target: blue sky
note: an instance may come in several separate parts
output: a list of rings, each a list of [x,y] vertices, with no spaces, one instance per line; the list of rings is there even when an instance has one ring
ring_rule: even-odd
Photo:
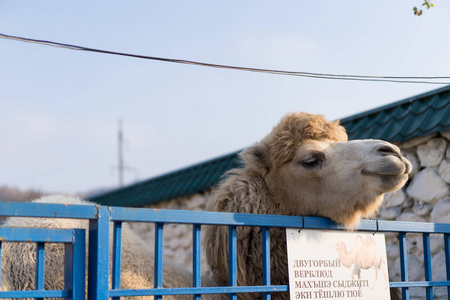
[[[326,115],[329,119],[344,117],[440,87],[436,85],[377,83],[313,79],[205,68],[63,49],[0,39],[0,170],[0,184],[52,192],[82,192],[100,187],[117,186],[117,124],[120,117],[123,121],[125,140],[124,151],[126,164],[131,168],[124,176],[127,184],[161,174],[243,148],[262,138],[286,112],[304,111]],[[422,4],[420,0],[388,1],[169,1],[62,1],[34,0],[12,1],[0,0],[0,33],[129,53],[252,67],[325,73],[404,76],[450,76],[450,63],[448,29],[450,25],[450,1],[432,1],[436,6],[419,17],[413,15],[412,7]]]

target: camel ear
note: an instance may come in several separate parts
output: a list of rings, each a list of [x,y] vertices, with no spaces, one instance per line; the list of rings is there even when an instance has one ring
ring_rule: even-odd
[[[256,143],[256,144],[248,148],[241,153],[242,160],[243,159],[246,163],[246,164],[255,169],[260,169],[266,171],[264,172],[269,172],[270,162],[269,157],[267,149],[264,145],[260,143]]]

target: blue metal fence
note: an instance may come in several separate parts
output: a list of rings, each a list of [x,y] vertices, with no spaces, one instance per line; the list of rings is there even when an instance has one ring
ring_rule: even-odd
[[[2,253],[2,244],[10,242],[31,242],[36,243],[36,256],[35,289],[30,291],[0,291],[0,298],[34,298],[41,299],[51,297],[58,297],[71,298],[75,300],[85,300],[85,294],[85,231],[78,229],[59,229],[37,228],[26,228],[0,227],[0,258]],[[44,279],[45,267],[44,263],[45,249],[45,243],[50,241],[53,243],[63,243],[65,246],[65,265],[64,290],[44,290]]]
[[[49,204],[0,202],[0,216],[12,216],[89,219],[89,265],[88,298],[94,300],[118,299],[125,296],[145,296],[152,295],[161,300],[163,295],[192,295],[193,299],[200,299],[203,294],[229,294],[230,299],[237,299],[237,293],[262,293],[265,300],[270,298],[272,293],[289,291],[288,285],[272,285],[270,277],[270,228],[276,227],[339,230],[344,229],[325,218],[310,217],[243,214],[171,210],[140,209],[130,208]],[[0,292],[0,298],[29,298],[60,297],[78,299],[84,299],[85,288],[84,265],[85,257],[84,230],[40,229],[0,228],[0,241],[6,242],[15,241],[37,242],[36,291],[20,291]],[[447,287],[450,300],[450,224],[403,222],[372,220],[363,220],[358,230],[372,232],[398,232],[399,239],[401,270],[401,282],[390,282],[390,287],[401,288],[403,299],[409,299],[409,288],[417,287],[425,289],[427,299],[433,299],[433,287]],[[150,222],[155,224],[154,288],[142,289],[120,289],[121,249],[121,239],[122,223],[127,221]],[[171,223],[191,224],[193,228],[193,278],[192,287],[174,288],[163,288],[163,240],[164,226]],[[229,226],[229,286],[219,287],[201,287],[201,231],[203,225],[214,225]],[[236,230],[237,226],[257,226],[262,228],[263,244],[263,284],[259,286],[238,286],[236,274]],[[47,242],[58,242],[66,244],[66,285],[64,291],[45,291],[43,284],[44,273],[42,245]],[[418,233],[423,235],[424,269],[425,281],[409,281],[408,276],[407,247],[406,237],[407,233]],[[433,281],[431,273],[430,234],[443,234],[445,247],[445,260],[441,263],[446,265],[447,281]],[[113,222],[113,250],[110,254],[110,226]],[[112,255],[112,275],[110,271],[110,255]],[[111,289],[108,282],[111,274],[112,280]]]

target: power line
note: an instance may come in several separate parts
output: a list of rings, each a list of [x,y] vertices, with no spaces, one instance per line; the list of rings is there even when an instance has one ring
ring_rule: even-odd
[[[320,73],[288,71],[235,66],[216,64],[201,62],[179,59],[166,58],[149,56],[118,52],[98,49],[50,41],[33,39],[8,35],[0,33],[0,38],[8,39],[31,43],[74,50],[85,51],[123,56],[160,61],[183,64],[193,65],[216,68],[236,70],[281,75],[328,79],[361,81],[382,82],[432,84],[450,84],[450,82],[444,82],[430,81],[428,80],[450,79],[450,76],[381,76],[359,75],[332,74]]]

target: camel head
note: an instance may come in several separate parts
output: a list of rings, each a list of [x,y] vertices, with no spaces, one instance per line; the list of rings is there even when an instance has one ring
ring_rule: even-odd
[[[274,211],[273,214],[306,215],[327,217],[350,228],[357,226],[362,217],[371,217],[377,212],[382,202],[384,194],[401,188],[406,182],[412,166],[402,155],[399,148],[392,144],[379,140],[359,140],[349,141],[343,127],[339,125],[339,121],[331,122],[326,121],[323,116],[304,113],[293,113],[285,116],[277,126],[260,142],[247,149],[241,154],[246,166],[263,177],[275,207],[279,207],[279,211]]]

